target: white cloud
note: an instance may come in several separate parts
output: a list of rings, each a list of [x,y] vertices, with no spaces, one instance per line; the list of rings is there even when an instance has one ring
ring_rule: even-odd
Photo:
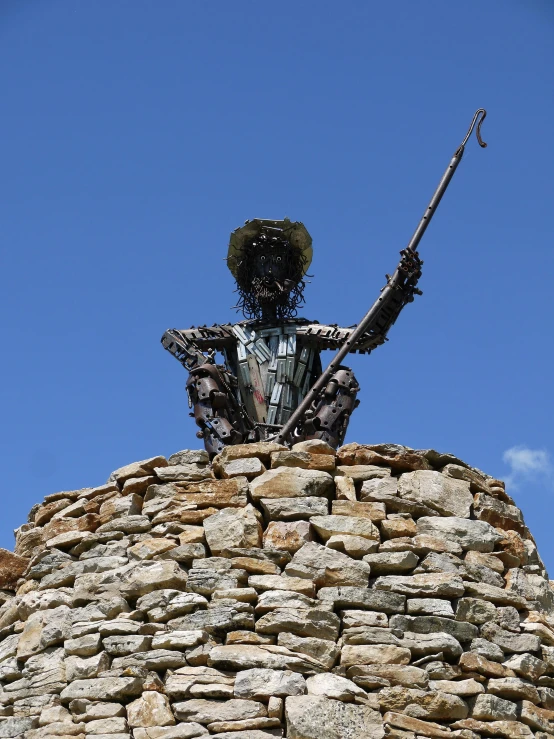
[[[506,484],[513,489],[517,489],[520,483],[526,480],[535,479],[541,477],[549,478],[553,476],[554,471],[549,453],[543,449],[531,449],[523,445],[508,448],[503,455],[503,461],[511,467],[511,474],[506,478]]]

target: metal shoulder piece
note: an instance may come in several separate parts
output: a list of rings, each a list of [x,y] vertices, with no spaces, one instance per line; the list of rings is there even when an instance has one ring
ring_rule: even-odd
[[[204,326],[198,327],[193,327],[187,330],[169,329],[163,334],[161,341],[163,347],[168,351],[189,371],[209,361],[213,361],[215,351],[222,350],[233,344],[234,338],[229,325],[216,325],[209,327]],[[202,353],[204,351],[208,352],[208,356]]]

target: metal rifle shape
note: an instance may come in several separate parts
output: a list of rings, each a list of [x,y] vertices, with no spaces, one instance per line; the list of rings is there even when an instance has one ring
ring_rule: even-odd
[[[355,350],[357,341],[367,332],[376,326],[377,320],[390,304],[398,300],[396,293],[408,289],[409,295],[404,298],[408,302],[413,299],[413,293],[421,293],[415,286],[410,289],[409,283],[414,274],[414,268],[419,269],[420,262],[417,253],[417,248],[463,156],[466,145],[476,125],[476,135],[479,145],[484,148],[488,145],[481,139],[481,126],[486,116],[485,109],[478,109],[475,113],[467,134],[453,156],[426,210],[406,248],[400,252],[402,258],[398,267],[392,276],[387,275],[387,283],[381,292],[380,296],[349,336],[325,370],[319,377],[282,429],[274,438],[276,442],[285,443],[302,421],[324,391],[329,381],[338,369],[342,361],[350,351]],[[411,259],[415,256],[416,260]]]

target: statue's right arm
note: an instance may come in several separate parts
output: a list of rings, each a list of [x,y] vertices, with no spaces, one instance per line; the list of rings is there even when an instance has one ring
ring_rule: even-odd
[[[202,326],[184,330],[174,329],[168,329],[163,335],[161,341],[163,347],[168,351],[189,371],[208,362],[213,362],[212,358],[203,353],[218,351],[227,348],[233,344],[233,336],[230,331],[230,326],[219,326],[215,325],[210,327]]]

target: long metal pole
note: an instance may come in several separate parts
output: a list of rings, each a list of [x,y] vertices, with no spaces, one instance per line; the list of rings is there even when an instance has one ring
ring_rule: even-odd
[[[284,443],[293,432],[304,415],[326,386],[330,378],[339,367],[342,361],[355,346],[357,342],[372,325],[380,312],[381,305],[391,291],[395,289],[403,275],[397,267],[395,272],[381,292],[379,297],[361,320],[336,354],[326,369],[319,377],[289,419],[275,438],[275,442]],[[407,247],[409,251],[415,252],[463,156],[466,144],[480,115],[476,133],[480,146],[486,147],[486,143],[481,140],[480,127],[486,115],[485,109],[479,109],[475,113],[470,127],[462,143],[457,149],[444,173],[434,194]]]

